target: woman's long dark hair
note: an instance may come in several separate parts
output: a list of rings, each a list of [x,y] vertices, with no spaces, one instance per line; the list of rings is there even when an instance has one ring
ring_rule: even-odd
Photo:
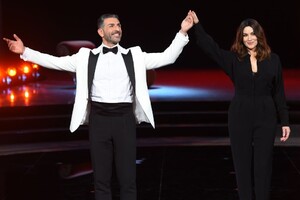
[[[235,52],[240,60],[241,60],[248,54],[248,50],[246,46],[244,45],[243,40],[243,32],[244,28],[248,26],[252,27],[253,31],[257,38],[258,43],[255,50],[256,52],[256,57],[258,61],[260,61],[270,57],[271,51],[271,49],[267,42],[266,36],[264,31],[261,25],[254,19],[249,18],[242,21],[237,30],[236,35],[235,41],[233,43],[231,47],[231,51]]]

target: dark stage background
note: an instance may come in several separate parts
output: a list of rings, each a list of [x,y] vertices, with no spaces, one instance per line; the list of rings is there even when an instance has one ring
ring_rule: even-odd
[[[180,23],[190,9],[195,10],[207,32],[211,34],[221,47],[229,49],[235,35],[236,28],[242,20],[249,17],[257,19],[265,29],[272,50],[280,55],[284,68],[295,68],[300,66],[298,53],[300,29],[300,9],[296,6],[297,0],[275,1],[271,0],[249,1],[227,0],[228,1],[214,0],[163,0],[141,1],[132,0],[112,1],[100,1],[79,0],[75,1],[59,0],[28,0],[24,1],[0,0],[0,31],[1,37],[12,37],[13,32],[19,35],[26,45],[40,51],[55,54],[55,47],[62,40],[89,40],[99,45],[101,41],[96,31],[96,20],[101,14],[109,12],[116,13],[120,16],[123,30],[123,37],[120,44],[125,47],[140,45],[144,51],[153,52],[162,50],[169,44],[180,27]],[[191,41],[185,48],[182,54],[172,67],[197,68],[212,68],[217,67],[196,47],[192,29],[189,34]],[[8,52],[5,42],[3,40],[0,44],[0,57],[1,61],[18,59],[18,56]]]

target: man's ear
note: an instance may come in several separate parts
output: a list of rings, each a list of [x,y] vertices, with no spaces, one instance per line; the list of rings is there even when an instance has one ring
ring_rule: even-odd
[[[103,29],[99,28],[97,31],[100,36],[103,37],[104,36]]]

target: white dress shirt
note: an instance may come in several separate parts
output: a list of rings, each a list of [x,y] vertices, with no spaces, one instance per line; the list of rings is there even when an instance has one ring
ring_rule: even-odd
[[[91,90],[91,97],[92,101],[108,103],[114,103],[131,102],[133,101],[132,88],[131,84],[125,64],[122,56],[120,51],[116,54],[110,52],[103,54],[101,50],[97,63],[94,77]]]

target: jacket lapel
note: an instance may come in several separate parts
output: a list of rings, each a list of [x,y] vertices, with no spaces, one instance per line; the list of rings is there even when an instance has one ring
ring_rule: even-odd
[[[135,83],[135,75],[133,61],[132,55],[130,50],[127,54],[122,54],[126,67],[129,77],[133,87],[134,93],[136,88]]]
[[[96,64],[99,56],[99,52],[98,54],[93,54],[91,50],[90,53],[88,64],[88,97],[90,100],[90,96],[91,88],[95,72]]]

